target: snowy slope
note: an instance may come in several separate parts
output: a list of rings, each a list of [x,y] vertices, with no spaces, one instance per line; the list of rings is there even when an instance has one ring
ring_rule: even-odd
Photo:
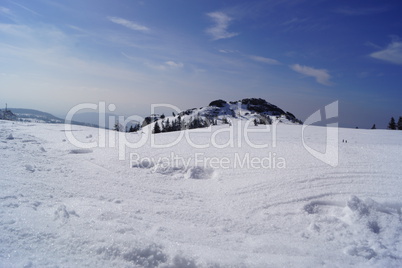
[[[233,101],[227,102],[223,100],[218,100],[212,101],[207,107],[195,108],[185,110],[167,117],[165,115],[153,114],[146,118],[142,123],[142,127],[149,126],[152,130],[157,123],[162,132],[169,132],[188,129],[204,128],[213,125],[232,124],[232,123],[240,120],[249,121],[254,121],[255,124],[275,124],[279,123],[290,124],[302,124],[302,122],[291,113],[285,111],[261,98],[248,98],[237,101]],[[159,133],[159,130],[155,130],[154,133]],[[142,122],[134,122],[138,123]]]
[[[233,123],[234,131],[230,132],[227,125],[213,126],[210,133],[207,129],[186,131],[188,138],[184,137],[176,145],[165,148],[153,148],[150,137],[140,133],[121,133],[73,125],[73,137],[82,142],[105,142],[107,146],[82,149],[73,145],[66,135],[64,125],[34,124],[0,121],[0,267],[341,267],[402,267],[402,176],[400,170],[402,163],[402,131],[339,129],[339,166],[332,167],[313,157],[301,144],[301,126],[279,124],[275,138],[272,132],[250,133],[249,138],[253,144],[269,144],[267,148],[254,148],[240,134],[245,122]],[[310,127],[305,140],[308,145],[321,150],[324,146],[325,127]],[[152,135],[155,144],[162,145],[174,141],[183,131]],[[132,143],[146,137],[147,141],[140,148],[119,148],[118,143],[124,141],[122,135]],[[265,126],[251,127],[263,131]]]

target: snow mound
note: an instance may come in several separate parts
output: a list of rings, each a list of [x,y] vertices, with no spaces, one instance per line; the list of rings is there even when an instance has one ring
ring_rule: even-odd
[[[183,165],[177,165],[167,162],[156,162],[151,159],[144,158],[137,162],[132,164],[132,168],[149,169],[151,173],[154,173],[176,177],[188,179],[193,179],[200,180],[211,179],[215,177],[216,173],[213,168],[198,166],[191,166],[187,167]]]
[[[26,163],[25,168],[26,170],[30,172],[35,172],[35,167],[33,165],[27,164]]]
[[[194,179],[201,180],[210,179],[214,178],[215,173],[214,169],[205,167],[197,166],[189,168],[185,175],[185,178],[188,179]]]
[[[154,166],[153,172],[165,175],[169,175],[174,176],[176,175],[179,176],[183,175],[186,171],[186,168],[183,166],[177,166],[170,164],[162,163],[160,163]]]
[[[345,248],[344,252],[349,255],[354,256],[358,256],[363,257],[367,259],[370,259],[376,256],[377,255],[375,251],[369,247],[365,246],[352,246]]]
[[[155,166],[154,160],[153,162],[151,159],[145,159],[147,158],[143,159],[142,159],[136,163],[133,163],[132,166],[134,168],[140,168],[149,169]]]

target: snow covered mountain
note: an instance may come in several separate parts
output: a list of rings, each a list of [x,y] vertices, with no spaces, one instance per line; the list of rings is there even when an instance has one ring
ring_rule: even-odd
[[[145,133],[125,133],[81,126],[73,126],[69,137],[64,124],[52,124],[0,121],[0,267],[145,267],[149,268],[310,267],[402,267],[402,183],[400,169],[402,165],[402,140],[399,132],[382,130],[339,129],[339,163],[337,167],[329,166],[313,156],[305,148],[301,138],[302,126],[295,124],[277,124],[275,133],[266,131],[269,126],[249,126],[253,131],[246,141],[242,131],[247,123],[243,120],[234,118],[232,126],[224,125],[211,126],[211,132],[203,130],[189,130],[153,135]],[[310,126],[303,139],[312,147],[325,150],[327,128]],[[170,147],[154,146],[170,143],[183,133],[184,137]],[[76,141],[93,147],[89,148],[77,147]],[[269,142],[270,146],[263,148],[252,146]],[[124,159],[118,159],[123,150]],[[143,146],[134,146],[139,141]]]
[[[285,111],[261,98],[247,98],[237,101],[232,101],[228,102],[223,100],[218,100],[212,101],[207,107],[196,108],[185,110],[173,116],[157,115],[152,115],[146,118],[142,125],[145,126],[154,123],[150,126],[154,128],[156,124],[158,124],[157,129],[160,129],[160,132],[166,132],[206,127],[211,125],[230,124],[234,119],[239,120],[253,120],[257,126],[257,124],[270,124],[274,123],[297,124],[303,123],[291,113]],[[154,132],[159,134],[159,130]]]
[[[216,100],[211,102],[207,107],[203,107],[198,109],[191,109],[181,112],[180,115],[182,116],[186,115],[191,116],[202,116],[208,118],[217,118],[221,119],[225,117],[228,118],[236,118],[248,120],[256,118],[258,119],[263,118],[268,116],[272,119],[279,119],[287,122],[302,123],[292,113],[283,111],[283,110],[261,98],[247,98],[237,101],[233,101],[227,102],[223,100]]]

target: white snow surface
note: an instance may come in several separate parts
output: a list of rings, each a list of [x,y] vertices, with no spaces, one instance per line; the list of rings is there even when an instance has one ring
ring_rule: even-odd
[[[286,267],[402,267],[402,131],[339,129],[339,166],[332,167],[315,158],[302,146],[301,125],[277,125],[276,140],[274,144],[273,131],[249,134],[249,140],[256,144],[270,144],[267,148],[252,148],[237,131],[231,136],[227,126],[216,126],[208,133],[206,129],[187,131],[191,142],[184,138],[170,148],[154,148],[149,140],[139,148],[126,148],[125,160],[119,159],[121,137],[115,132],[80,126],[72,126],[74,137],[83,142],[98,142],[105,138],[107,145],[90,148],[77,147],[67,138],[64,125],[0,121],[0,267]],[[307,144],[320,150],[324,148],[326,128],[310,126],[304,138]],[[153,135],[156,144],[165,144],[174,140],[182,131]],[[142,138],[146,133],[122,134],[132,141]],[[248,157],[256,161],[252,166],[242,161]],[[191,143],[210,146],[206,148],[195,148]],[[253,127],[262,131],[266,126]],[[257,162],[264,158],[263,167]],[[217,142],[216,146],[211,145],[211,140]]]

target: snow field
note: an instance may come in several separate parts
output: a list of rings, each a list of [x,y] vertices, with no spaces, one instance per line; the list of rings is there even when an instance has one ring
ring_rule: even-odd
[[[115,147],[76,148],[66,137],[63,125],[33,124],[0,121],[0,150],[2,165],[0,169],[0,267],[276,267],[352,267],[400,267],[402,262],[401,230],[402,226],[402,182],[400,173],[402,148],[401,135],[398,131],[339,129],[339,140],[348,139],[348,144],[339,143],[339,166],[331,167],[310,155],[301,144],[301,126],[278,124],[276,147],[273,146],[272,132],[251,133],[250,138],[254,144],[269,144],[268,148],[258,149],[250,147],[243,138],[238,145],[238,131],[233,136],[223,131],[215,136],[216,143],[223,145],[234,138],[234,146],[197,149],[184,139],[171,148],[152,148],[150,141],[140,148],[126,148],[124,161],[119,159],[118,135],[108,131],[99,134],[99,129],[73,126],[73,134],[82,142],[98,141],[104,137],[109,145],[109,137],[115,138]],[[310,127],[305,140],[309,146],[322,150],[325,146],[325,128]],[[189,131],[194,144],[208,144],[213,134]],[[265,167],[235,164],[237,156],[242,161],[247,154],[252,159],[264,159]],[[179,133],[155,134],[155,142],[165,144],[175,139]],[[127,134],[130,141],[141,139],[140,134]],[[229,159],[228,165],[218,162],[222,159]],[[219,161],[211,164],[211,158]],[[227,126],[217,126],[218,130]]]

